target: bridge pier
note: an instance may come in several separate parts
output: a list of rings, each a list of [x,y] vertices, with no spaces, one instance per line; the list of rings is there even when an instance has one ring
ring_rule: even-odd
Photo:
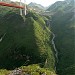
[[[20,8],[20,15],[22,15],[22,9]],[[21,0],[20,1],[20,6],[22,5],[21,2]]]

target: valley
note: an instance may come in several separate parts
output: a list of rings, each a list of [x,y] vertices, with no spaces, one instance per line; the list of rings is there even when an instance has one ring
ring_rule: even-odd
[[[20,9],[16,9],[8,7],[0,7],[1,12],[0,13],[0,75],[11,75],[13,72],[13,75],[15,75],[14,72],[18,73],[20,75],[75,75],[75,37],[75,15],[75,7],[74,5],[75,1],[73,0],[66,0],[64,1],[58,1],[53,4],[47,8],[46,8],[39,4],[31,2],[31,3],[27,5],[27,15],[20,15],[19,10]],[[20,73],[16,71],[20,70]],[[18,4],[18,2],[14,3],[17,4]],[[2,10],[3,9],[5,10]]]

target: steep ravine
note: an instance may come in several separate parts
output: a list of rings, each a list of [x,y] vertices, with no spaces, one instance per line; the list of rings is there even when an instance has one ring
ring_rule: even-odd
[[[51,42],[55,53],[55,57],[56,61],[54,62],[56,62],[55,67],[55,71],[57,67],[56,66],[58,62],[58,50],[56,48],[55,41],[54,40],[56,36],[55,35],[52,31],[51,34],[52,32],[52,38]],[[47,22],[49,29],[51,28],[50,24],[50,20],[47,21]]]
[[[55,53],[56,63],[57,65],[58,61],[58,52],[56,48],[54,40],[56,36],[55,35],[52,31],[53,38],[52,39],[52,43]],[[55,71],[56,69],[56,65],[55,66]]]

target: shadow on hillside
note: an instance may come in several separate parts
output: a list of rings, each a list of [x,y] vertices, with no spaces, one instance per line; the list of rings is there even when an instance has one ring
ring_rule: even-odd
[[[1,68],[8,69],[15,69],[16,67],[20,67],[20,66],[32,64],[41,63],[42,61],[40,57],[40,53],[38,47],[36,43],[34,31],[33,22],[31,19],[31,18],[26,19],[26,21],[25,23],[23,19],[20,15],[16,14],[11,14],[13,13],[9,14],[8,14],[3,17],[0,21],[0,35],[3,35],[1,34],[6,33],[5,37],[3,39],[0,43],[0,68],[3,69]]]

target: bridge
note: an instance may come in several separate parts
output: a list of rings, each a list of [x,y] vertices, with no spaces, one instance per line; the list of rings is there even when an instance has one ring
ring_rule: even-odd
[[[20,10],[20,15],[22,15],[22,9],[25,9],[25,16],[26,14],[26,4],[23,6],[22,7],[21,0],[20,1],[20,5],[16,5],[14,4],[1,1],[0,2],[0,6],[5,6],[10,7],[19,8]]]
[[[14,4],[2,2],[0,2],[0,5],[3,6],[13,7],[18,8],[24,9],[24,7],[22,6],[18,6]]]

